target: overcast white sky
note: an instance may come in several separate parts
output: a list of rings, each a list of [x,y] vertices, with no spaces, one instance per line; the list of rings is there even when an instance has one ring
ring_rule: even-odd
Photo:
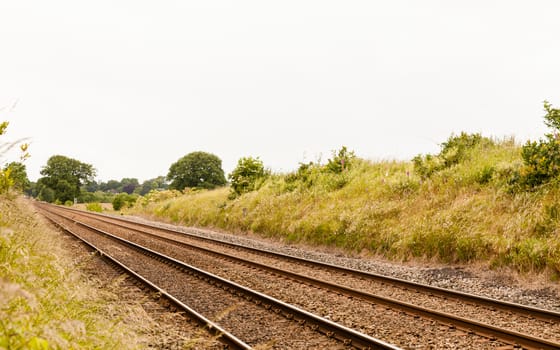
[[[261,1],[158,1],[0,0],[0,108],[0,119],[12,122],[1,142],[30,136],[32,158],[27,162],[29,177],[35,181],[50,155],[61,154],[95,165],[100,181],[133,177],[143,180],[166,174],[171,163],[189,152],[203,150],[220,156],[227,174],[241,156],[258,156],[274,171],[294,170],[300,162],[329,157],[331,151],[345,145],[362,157],[372,159],[409,159],[419,153],[436,152],[451,132],[480,132],[487,136],[516,136],[520,141],[539,138],[544,132],[542,102],[546,99],[560,107],[560,30],[558,24],[560,1],[431,1],[325,1]]]

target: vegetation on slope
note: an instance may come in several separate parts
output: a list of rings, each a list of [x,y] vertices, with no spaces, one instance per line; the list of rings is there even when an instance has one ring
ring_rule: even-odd
[[[87,281],[77,268],[56,243],[62,239],[58,233],[48,230],[33,218],[33,214],[24,202],[1,197],[0,205],[0,349],[76,349],[80,348],[119,349],[129,349],[138,348],[142,340],[130,326],[123,323],[123,318],[132,316],[133,309],[125,310],[116,303],[117,297],[108,289],[103,290],[97,281]]]
[[[519,146],[513,138],[500,140],[487,138],[477,134],[452,135],[441,147],[439,154],[417,156],[410,162],[385,161],[373,162],[357,158],[345,148],[335,152],[327,164],[301,164],[297,171],[287,174],[264,174],[251,180],[248,191],[238,191],[236,185],[211,191],[198,190],[153,192],[139,199],[132,211],[182,224],[223,229],[240,232],[249,231],[270,237],[278,237],[290,242],[303,242],[341,247],[350,251],[378,254],[394,259],[406,260],[416,258],[459,263],[483,261],[494,267],[505,266],[522,271],[552,271],[556,276],[560,271],[560,187],[557,182],[560,165],[560,142],[557,129],[543,140]],[[545,103],[547,125],[554,126],[551,120],[560,120],[558,112]]]

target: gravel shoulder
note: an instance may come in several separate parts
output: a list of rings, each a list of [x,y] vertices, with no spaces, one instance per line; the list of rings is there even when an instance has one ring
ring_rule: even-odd
[[[153,300],[128,277],[116,270],[97,255],[93,254],[84,244],[71,236],[60,233],[60,245],[67,256],[71,258],[77,268],[82,273],[83,277],[92,281],[103,291],[109,306],[113,310],[114,316],[130,327],[137,335],[137,340],[141,348],[152,349],[222,349],[223,345],[194,323],[190,323],[183,315],[171,311]],[[51,226],[49,222],[44,224]]]

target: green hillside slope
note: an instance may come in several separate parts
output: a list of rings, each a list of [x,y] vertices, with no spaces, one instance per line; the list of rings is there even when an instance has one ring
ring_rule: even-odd
[[[522,271],[560,271],[560,190],[554,181],[527,189],[521,180],[526,172],[520,147],[513,139],[493,140],[475,135],[463,134],[449,138],[438,155],[419,156],[411,162],[381,161],[375,162],[354,158],[351,153],[335,154],[328,164],[303,164],[295,173],[274,175],[259,179],[255,185],[256,190],[232,195],[230,189],[177,191],[154,192],[139,200],[131,212],[193,226],[218,228],[236,232],[249,231],[268,237],[278,237],[290,242],[301,242],[340,247],[349,251],[376,254],[396,260],[423,259],[455,263],[484,262],[491,266],[506,266]]]

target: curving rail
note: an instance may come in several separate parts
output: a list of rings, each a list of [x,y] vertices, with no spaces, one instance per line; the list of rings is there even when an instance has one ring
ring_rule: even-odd
[[[285,318],[293,320],[301,325],[308,325],[314,330],[324,334],[328,337],[336,339],[348,346],[359,349],[400,349],[385,342],[308,312],[299,308],[243,286],[180,261],[109,233],[86,224],[74,221],[75,223],[86,228],[107,236],[144,254],[174,266],[179,269],[196,275],[201,279],[246,299],[273,311],[278,314],[282,314]],[[228,333],[214,324],[207,327],[210,329],[220,329],[219,333],[223,335]],[[172,296],[169,296],[170,300],[178,300]],[[52,221],[58,224],[54,219],[48,218]],[[69,230],[61,226],[67,231]]]
[[[534,349],[560,349],[560,344],[528,335],[456,316],[431,310],[393,299],[378,296],[358,290],[294,273],[281,270],[273,267],[237,257],[233,255],[219,252],[163,237],[122,224],[115,224],[130,230],[154,236],[162,240],[200,251],[243,264],[250,264],[261,269],[280,275],[347,295],[378,303],[394,308],[398,308],[406,312],[434,319],[446,324],[451,324],[458,328],[474,332],[489,338],[496,338],[506,342]],[[555,312],[517,304],[500,301],[474,295],[416,283],[338,266],[277,253],[265,251],[228,242],[218,241],[216,242],[238,249],[243,249],[294,261],[317,265],[343,272],[379,280],[411,289],[426,291],[434,294],[457,298],[473,303],[488,305],[497,308],[557,322],[560,320],[560,314]],[[215,242],[212,239],[165,228],[158,227],[119,218],[79,211],[80,215],[84,214],[98,218],[103,217],[105,221],[115,225],[111,220],[125,221],[129,224],[161,230],[175,234],[184,235],[197,239]],[[68,211],[73,209],[63,208]]]

